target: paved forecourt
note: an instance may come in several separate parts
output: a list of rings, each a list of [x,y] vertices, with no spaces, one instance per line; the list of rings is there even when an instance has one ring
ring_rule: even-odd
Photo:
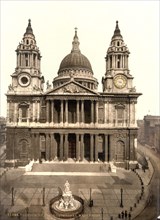
[[[57,219],[49,213],[49,201],[58,194],[58,188],[64,189],[64,184],[67,179],[69,182],[72,193],[81,197],[84,201],[84,212],[80,219],[93,219],[97,220],[101,219],[110,220],[113,216],[113,220],[118,219],[118,214],[125,210],[129,213],[132,206],[132,215],[139,210],[139,209],[142,204],[137,204],[139,208],[134,206],[141,193],[141,185],[138,176],[132,171],[128,171],[118,168],[116,173],[108,172],[105,171],[99,172],[46,172],[39,171],[32,172],[26,172],[22,169],[11,169],[1,177],[2,182],[1,197],[1,215],[4,219],[12,219],[11,214],[16,216],[19,214],[26,217],[27,214],[30,218],[29,219],[42,220],[40,219],[50,220]],[[93,207],[89,207],[89,202],[91,198],[93,201]],[[121,189],[123,189],[122,195],[122,202],[121,200]],[[121,202],[123,203],[123,207],[120,207]],[[13,193],[11,189],[13,186]],[[145,197],[141,200],[145,200]]]

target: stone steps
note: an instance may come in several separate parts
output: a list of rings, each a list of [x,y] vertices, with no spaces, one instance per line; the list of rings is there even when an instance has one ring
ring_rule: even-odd
[[[32,172],[108,172],[108,164],[100,163],[82,163],[84,162],[76,163],[66,163],[68,162],[56,163],[49,162],[47,163],[38,164],[40,163],[34,163],[32,168]]]

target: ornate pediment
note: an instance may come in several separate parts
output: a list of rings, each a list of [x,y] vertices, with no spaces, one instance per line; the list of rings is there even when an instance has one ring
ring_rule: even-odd
[[[91,95],[95,94],[93,95],[97,94],[97,93],[87,88],[76,82],[70,82],[68,83],[67,83],[55,89],[53,89],[49,91],[47,91],[47,94],[51,95],[52,94],[88,94],[86,95],[93,94]]]

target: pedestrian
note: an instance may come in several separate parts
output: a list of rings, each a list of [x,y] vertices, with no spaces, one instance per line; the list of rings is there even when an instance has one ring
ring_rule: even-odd
[[[129,219],[130,220],[131,220],[131,215],[130,211],[128,215]]]
[[[124,218],[124,212],[122,210],[121,214],[123,220]]]
[[[108,172],[111,172],[111,168],[110,163],[108,167]]]
[[[126,209],[124,214],[125,218],[127,218],[128,214],[127,215],[127,211]]]

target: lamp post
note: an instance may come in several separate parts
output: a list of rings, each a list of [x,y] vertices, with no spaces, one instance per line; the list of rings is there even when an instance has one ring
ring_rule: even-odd
[[[120,191],[121,193],[121,198],[120,207],[124,208],[123,207],[123,189],[121,187]]]
[[[93,201],[91,197],[91,191],[92,189],[90,187],[90,196],[89,207],[92,207],[93,205]]]
[[[12,200],[12,206],[14,206],[14,187],[11,188]]]
[[[101,212],[102,220],[103,220],[103,208],[101,208]]]
[[[26,212],[27,220],[28,220],[28,218],[29,208],[27,206],[26,211]]]
[[[42,190],[43,194],[43,206],[45,206],[45,188],[43,186],[43,192]]]

